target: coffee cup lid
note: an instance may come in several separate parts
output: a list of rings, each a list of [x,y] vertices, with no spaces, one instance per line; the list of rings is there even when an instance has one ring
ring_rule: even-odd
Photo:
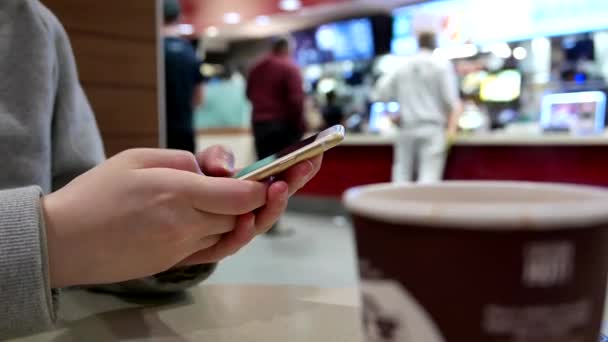
[[[608,191],[596,187],[546,183],[515,182],[467,181],[456,181],[424,185],[404,184],[377,184],[352,188],[346,192],[343,199],[346,207],[353,214],[384,222],[399,224],[411,224],[461,229],[489,228],[504,229],[560,229],[594,225],[604,223],[608,226]]]

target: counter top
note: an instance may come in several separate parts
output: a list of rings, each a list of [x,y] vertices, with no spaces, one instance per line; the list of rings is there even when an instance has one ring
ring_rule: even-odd
[[[148,301],[145,306],[135,300],[125,301],[110,295],[96,294],[80,290],[66,291],[63,295],[59,314],[60,322],[56,330],[11,341],[16,342],[51,341],[59,342],[76,341],[198,341],[242,341],[267,342],[280,341],[307,342],[314,341],[363,342],[359,312],[359,297],[356,289],[333,289],[293,286],[235,285],[206,285],[197,287],[170,301]]]
[[[454,142],[455,145],[561,145],[608,145],[608,132],[602,135],[586,136],[575,136],[565,133],[532,134],[496,132],[472,135],[462,134],[457,136]],[[366,146],[372,146],[393,145],[396,134],[347,133],[344,141],[342,145],[351,146],[363,145]],[[227,139],[234,139],[235,136],[251,137],[251,131],[247,129],[232,128],[234,129],[215,129],[199,130],[198,133],[201,141],[207,141],[213,137],[223,137]],[[314,135],[314,131],[306,135]]]
[[[364,134],[365,133],[346,133],[344,141],[341,145],[364,145],[368,146],[381,145],[391,145],[394,143],[395,137],[394,135]]]
[[[473,135],[461,135],[457,137],[454,143],[456,145],[543,145],[608,145],[608,135],[584,136],[574,136],[567,134],[519,135],[497,133],[495,134]]]
[[[608,134],[593,136],[574,136],[567,134],[554,134],[534,135],[516,134],[494,133],[489,134],[469,135],[460,135],[455,138],[454,145],[608,145]],[[362,145],[369,146],[392,145],[395,139],[395,135],[381,135],[354,133],[347,133],[345,140],[343,145]]]

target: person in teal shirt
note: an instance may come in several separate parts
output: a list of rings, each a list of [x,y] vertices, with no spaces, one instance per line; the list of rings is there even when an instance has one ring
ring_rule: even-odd
[[[229,67],[225,67],[224,71],[218,78],[210,80],[205,89],[205,99],[202,105],[197,108],[195,114],[195,125],[196,129],[222,128],[248,128],[250,124],[251,106],[246,97],[245,84],[243,77],[237,72],[235,72]]]

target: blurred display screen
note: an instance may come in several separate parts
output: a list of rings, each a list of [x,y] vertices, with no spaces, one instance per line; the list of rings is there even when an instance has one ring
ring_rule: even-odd
[[[300,65],[305,65],[323,63],[335,61],[356,60],[362,60],[371,59],[375,53],[372,25],[370,19],[365,18],[344,21],[326,24],[314,29],[294,33],[296,44],[295,58]]]
[[[416,50],[415,33],[421,31],[432,31],[438,33],[438,46],[445,47],[454,44],[472,43],[481,45],[496,42],[508,42],[540,37],[586,32],[608,28],[608,1],[604,0],[522,0],[500,1],[476,0],[444,0],[403,7],[394,11],[393,38],[391,46],[393,53],[401,55],[413,54]]]
[[[522,80],[521,73],[516,70],[505,70],[494,74],[487,74],[480,80],[480,89],[479,93],[482,101],[493,102],[510,102],[520,98]]]
[[[599,133],[604,130],[605,120],[606,95],[602,92],[594,91],[584,92],[553,94],[547,95],[543,98],[541,118],[541,126],[546,130],[590,132]]]

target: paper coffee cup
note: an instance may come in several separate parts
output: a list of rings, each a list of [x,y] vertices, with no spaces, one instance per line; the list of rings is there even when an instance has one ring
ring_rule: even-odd
[[[344,197],[345,204],[354,219],[362,288],[364,326],[370,342],[392,341],[407,342],[463,342],[490,341],[513,342],[598,342],[604,306],[608,260],[608,192],[594,188],[566,185],[513,182],[448,182],[434,185],[399,185],[385,184],[365,186],[349,190]]]

